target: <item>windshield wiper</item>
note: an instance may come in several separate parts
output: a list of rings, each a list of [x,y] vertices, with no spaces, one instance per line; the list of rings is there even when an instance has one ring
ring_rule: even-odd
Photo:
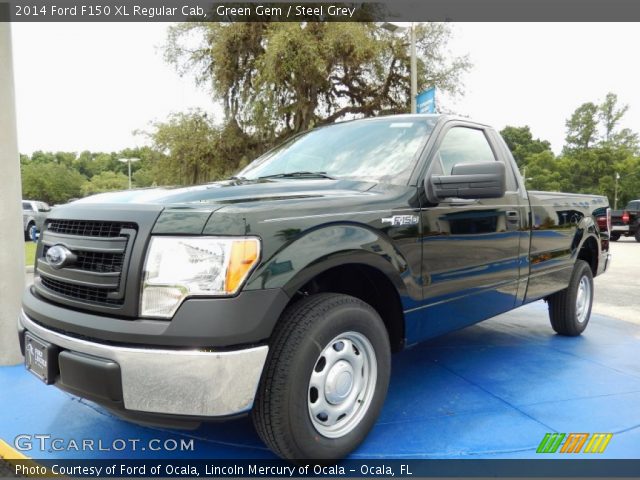
[[[325,172],[298,171],[297,171],[293,172],[282,173],[260,176],[259,179],[280,178],[317,178],[336,179]]]

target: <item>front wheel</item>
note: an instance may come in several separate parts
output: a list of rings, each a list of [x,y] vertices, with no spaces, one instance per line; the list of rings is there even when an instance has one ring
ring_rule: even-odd
[[[25,241],[33,240],[32,239],[33,229],[37,228],[34,222],[29,222],[25,231],[24,234]]]
[[[559,334],[569,336],[579,336],[586,328],[590,318],[594,291],[592,271],[588,263],[582,260],[577,260],[570,281],[569,286],[565,289],[552,295],[548,299],[549,312],[552,328]]]
[[[252,414],[255,427],[262,440],[278,455],[287,459],[338,459],[345,456],[360,444],[372,427],[379,414],[386,396],[390,373],[390,345],[386,329],[380,317],[372,307],[357,298],[340,294],[323,293],[304,298],[287,309],[280,321],[273,338]]]

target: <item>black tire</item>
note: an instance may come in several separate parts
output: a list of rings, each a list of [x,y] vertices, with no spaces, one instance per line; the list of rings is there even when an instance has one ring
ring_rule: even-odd
[[[24,234],[25,241],[27,241],[31,240],[31,230],[35,225],[35,223],[33,222],[29,222],[25,231]]]
[[[593,286],[593,277],[591,269],[588,263],[582,260],[578,260],[575,265],[570,281],[569,286],[565,289],[552,295],[548,299],[548,305],[551,324],[554,331],[561,335],[570,336],[579,336],[586,328],[589,321],[592,307],[594,287]],[[585,300],[583,309],[578,308],[578,294],[581,286],[581,282],[585,282],[588,287],[588,295]]]
[[[618,241],[620,239],[621,235],[619,232],[612,232],[614,233],[610,233],[610,240],[614,242]]]
[[[638,242],[640,242],[640,227],[639,225],[636,231],[634,237],[635,235],[635,240]]]
[[[266,445],[282,458],[293,460],[311,459],[322,460],[343,458],[362,442],[376,421],[385,400],[390,374],[390,344],[386,329],[380,317],[374,309],[363,301],[347,295],[328,293],[321,293],[304,298],[287,309],[280,320],[270,343],[270,350],[255,400],[252,416],[255,428]],[[345,421],[357,417],[351,424],[353,428],[338,438],[329,438],[323,435],[311,419],[310,405],[314,402],[310,382],[313,371],[317,372],[325,351],[345,332],[355,333],[366,338],[375,354],[376,375],[366,376],[363,372],[372,370],[363,368],[359,371],[363,378],[375,378],[375,387],[371,384],[366,400],[361,400],[360,393],[356,395],[354,411]],[[353,376],[359,375],[355,369]]]

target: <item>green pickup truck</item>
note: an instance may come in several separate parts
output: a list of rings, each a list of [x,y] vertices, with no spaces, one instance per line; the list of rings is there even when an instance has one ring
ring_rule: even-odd
[[[251,413],[258,435],[276,454],[289,459],[331,459],[345,456],[364,440],[383,406],[391,372],[391,353],[541,299],[548,301],[551,326],[560,335],[580,335],[589,323],[594,289],[593,277],[606,271],[610,259],[608,225],[598,226],[597,218],[608,218],[608,199],[600,196],[527,191],[509,150],[498,133],[486,125],[442,115],[404,115],[352,121],[319,128],[292,138],[254,161],[232,178],[201,186],[144,190],[103,194],[54,208],[48,217],[37,247],[34,283],[25,291],[18,335],[28,369],[46,383],[91,400],[121,416],[140,423],[193,427],[204,421]]]

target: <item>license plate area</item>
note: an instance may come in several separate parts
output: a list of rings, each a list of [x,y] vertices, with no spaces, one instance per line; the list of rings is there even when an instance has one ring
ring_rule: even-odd
[[[59,350],[56,346],[42,340],[26,332],[25,335],[25,365],[27,369],[46,384],[53,384],[58,374],[58,356]]]

